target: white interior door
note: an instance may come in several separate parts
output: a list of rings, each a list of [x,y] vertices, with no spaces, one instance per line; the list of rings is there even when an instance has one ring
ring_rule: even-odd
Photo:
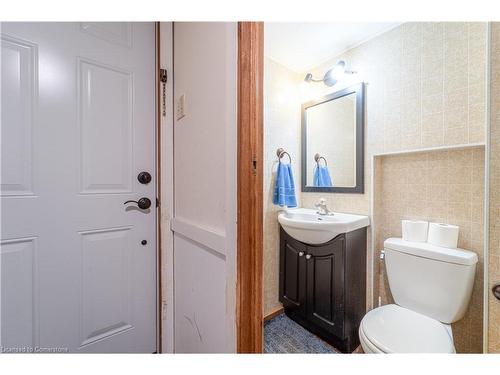
[[[3,23],[1,31],[1,344],[4,350],[21,347],[34,348],[40,347],[73,352],[156,352],[156,251],[155,130],[155,32],[153,23]],[[137,200],[142,197],[150,198],[152,206],[141,210],[135,203],[123,204],[129,200]],[[147,184],[139,183],[137,176],[142,171],[149,172],[154,180]]]

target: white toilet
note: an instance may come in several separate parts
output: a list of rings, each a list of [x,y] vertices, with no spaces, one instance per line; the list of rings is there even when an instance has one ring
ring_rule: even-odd
[[[450,324],[461,319],[466,312],[473,286],[476,266],[478,259],[474,252],[458,249],[445,248],[422,242],[411,242],[398,238],[390,238],[384,242],[385,260],[390,289],[396,304],[382,306],[368,312],[362,319],[359,330],[360,342],[365,353],[455,353],[452,331]]]

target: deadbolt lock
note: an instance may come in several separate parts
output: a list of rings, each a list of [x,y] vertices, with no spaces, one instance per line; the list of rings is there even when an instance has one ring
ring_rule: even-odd
[[[142,184],[148,184],[152,179],[151,174],[145,171],[141,172],[140,172],[137,177],[138,181]]]

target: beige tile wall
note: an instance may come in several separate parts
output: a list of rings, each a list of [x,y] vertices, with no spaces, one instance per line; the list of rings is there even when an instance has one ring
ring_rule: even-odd
[[[489,232],[489,290],[494,285],[500,283],[500,23],[496,22],[491,25],[491,127],[490,172]],[[489,294],[489,309],[488,348],[490,353],[500,353],[500,301],[496,300],[491,292]]]
[[[374,189],[375,205],[374,213],[376,254],[378,275],[378,290],[382,304],[393,303],[390,293],[383,264],[379,259],[380,251],[383,247],[383,241],[390,237],[401,237],[401,219],[424,220],[449,223],[460,226],[459,247],[477,252],[479,258],[473,292],[469,308],[464,318],[453,325],[454,340],[458,353],[480,353],[482,349],[483,295],[484,270],[483,265],[484,233],[484,168],[485,160],[484,147],[470,149],[447,151],[440,151],[379,157],[374,171],[378,179]]]
[[[365,194],[335,194],[301,193],[300,198],[303,207],[312,207],[319,197],[325,197],[330,207],[337,211],[372,215],[372,198],[371,183],[372,173],[372,156],[380,153],[406,151],[424,148],[485,142],[486,101],[487,23],[405,23],[333,58],[310,71],[319,78],[339,59],[346,60],[350,69],[358,72],[331,89],[319,84],[310,86],[308,94],[303,92],[299,102],[332,92],[359,81],[366,81],[365,162]],[[296,149],[296,158],[299,163],[300,118],[287,122],[272,120],[280,118],[280,111],[293,111],[298,99],[288,99],[289,106],[280,105],[266,94],[266,105],[272,108],[265,119],[266,140],[265,165],[271,169],[276,145],[288,143]],[[265,257],[270,263],[265,266],[265,313],[279,304],[277,300],[277,276],[271,275],[278,268],[276,209],[268,204],[265,209],[267,221],[265,228]],[[472,323],[470,316],[477,316],[477,309],[457,326],[459,349],[465,351],[477,351],[478,331]],[[368,251],[368,307],[376,306],[378,297],[378,269],[372,270],[370,266],[374,253]],[[456,199],[466,198],[476,193],[468,190],[451,189]],[[299,86],[306,72],[298,75],[282,67]],[[461,202],[451,202],[450,212],[459,215],[463,207]],[[266,73],[266,92],[272,84],[267,81],[278,79],[279,75],[275,73]],[[452,161],[446,159],[435,165],[437,170],[442,172]],[[406,207],[415,214],[423,214],[422,207],[412,204]],[[472,232],[472,220],[464,220],[464,234]],[[273,180],[270,171],[264,185],[267,195]],[[381,175],[373,174],[375,185],[382,183]],[[382,166],[383,161],[375,159],[375,169]],[[442,177],[433,170],[430,179]],[[267,126],[274,121],[270,128],[281,129],[273,133]],[[297,134],[296,143],[287,136]],[[433,183],[437,189],[446,183]],[[369,235],[367,248],[371,249],[371,239]],[[299,187],[299,174],[297,169],[296,178]],[[376,194],[373,203],[378,206]],[[473,227],[478,230],[476,221]],[[414,187],[409,191],[415,193]],[[445,194],[443,189],[438,193]]]
[[[356,74],[346,78],[344,84],[338,84],[332,89],[319,84],[311,90],[310,97],[326,94],[360,80],[366,82],[365,161],[365,194],[331,194],[303,193],[301,198],[303,206],[310,207],[323,195],[331,208],[338,211],[365,214],[371,214],[371,159],[374,154],[412,150],[425,148],[484,142],[486,109],[487,23],[405,23],[322,64],[311,71],[316,76],[321,76],[340,59],[344,59]],[[368,308],[376,304],[376,298],[372,298],[372,280],[377,276],[368,268]],[[373,254],[369,253],[367,258],[370,266]]]

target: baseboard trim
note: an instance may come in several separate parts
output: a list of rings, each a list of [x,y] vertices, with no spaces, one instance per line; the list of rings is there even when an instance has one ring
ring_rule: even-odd
[[[267,321],[283,313],[284,312],[284,308],[282,307],[280,307],[270,313],[264,316],[264,321]]]

